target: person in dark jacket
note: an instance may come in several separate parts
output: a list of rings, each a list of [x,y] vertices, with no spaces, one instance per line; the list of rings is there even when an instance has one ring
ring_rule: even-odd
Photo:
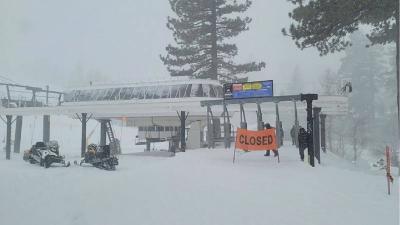
[[[298,136],[299,148],[299,152],[301,160],[304,161],[304,152],[307,147],[308,149],[308,134],[306,130],[302,127],[300,127]]]
[[[272,129],[271,125],[268,123],[265,124],[265,129]],[[271,151],[275,152],[274,153],[274,157],[277,157],[279,154],[277,150],[275,149]],[[264,156],[270,156],[270,150],[266,150],[266,152]]]

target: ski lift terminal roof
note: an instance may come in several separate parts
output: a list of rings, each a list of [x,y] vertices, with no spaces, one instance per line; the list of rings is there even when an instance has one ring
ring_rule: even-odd
[[[64,97],[64,101],[66,104],[80,102],[93,103],[103,101],[117,101],[132,100],[169,99],[199,97],[222,98],[223,94],[222,86],[218,81],[206,80],[177,80],[175,81],[153,82],[129,84],[96,86],[92,86],[79,89],[74,89],[65,93]]]
[[[169,85],[190,84],[204,84],[217,85],[221,85],[220,81],[215,80],[205,79],[189,79],[185,78],[187,79],[173,79],[153,81],[134,82],[128,83],[95,83],[94,82],[92,86],[84,85],[86,86],[77,86],[72,88],[68,88],[67,91],[78,90],[89,90],[107,88],[114,88],[135,87],[142,87],[147,86],[145,87],[156,86]]]

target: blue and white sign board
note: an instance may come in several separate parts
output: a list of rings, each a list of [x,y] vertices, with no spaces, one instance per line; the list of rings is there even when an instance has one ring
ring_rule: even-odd
[[[268,97],[272,97],[273,95],[273,81],[271,80],[267,80],[265,81],[259,81],[249,82],[239,83],[225,84],[224,87],[224,98],[227,99],[243,99],[247,98]]]

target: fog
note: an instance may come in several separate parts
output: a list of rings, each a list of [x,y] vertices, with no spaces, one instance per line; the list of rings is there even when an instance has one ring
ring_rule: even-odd
[[[0,224],[74,224],[78,225],[103,224],[327,224],[399,224],[399,179],[400,169],[398,95],[399,91],[396,62],[398,50],[393,42],[394,0],[379,1],[337,1],[315,0],[313,6],[294,14],[306,28],[290,34],[304,33],[320,41],[328,40],[329,50],[335,49],[335,39],[345,33],[351,44],[341,52],[321,57],[316,47],[300,50],[291,38],[282,34],[282,28],[289,28],[292,21],[288,15],[294,8],[289,0],[249,0],[254,4],[239,16],[252,18],[249,29],[234,36],[248,24],[246,19],[228,20],[218,19],[218,13],[233,19],[248,6],[218,6],[217,0],[193,0],[172,10],[168,0],[0,0],[0,120],[0,147]],[[273,92],[269,82],[255,82],[251,85],[233,85],[223,87],[212,81],[168,82],[100,88],[96,84],[121,84],[175,79],[168,72],[232,81],[240,71],[258,71],[264,64],[259,62],[266,62],[263,70],[240,75],[251,80],[273,80]],[[166,48],[169,44],[176,46],[172,31],[167,28],[168,17],[177,17],[173,10],[189,21],[170,21],[169,25],[179,30],[180,49]],[[316,92],[319,101],[314,101],[315,95],[303,95],[299,98],[254,98],[262,96],[296,95]],[[386,39],[388,43],[372,45],[367,35],[372,33]],[[236,52],[235,46],[217,43],[221,39],[226,43],[238,45],[238,55],[232,60],[241,66],[232,65],[231,58]],[[355,21],[343,29],[343,21]],[[10,85],[9,82],[36,87]],[[353,24],[360,29],[351,33]],[[230,3],[247,0],[226,0]]]
[[[166,28],[167,16],[174,16],[167,0],[128,1],[87,0],[83,1],[75,0],[65,1],[43,0],[0,0],[0,75],[21,83],[43,86],[47,84],[62,88],[75,84],[84,77],[90,77],[106,82],[131,82],[170,79],[168,72],[158,56],[166,54],[165,49],[168,43],[172,43],[172,33]],[[250,80],[274,79],[276,91],[286,90],[290,82],[294,69],[298,67],[307,91],[314,91],[318,88],[320,76],[328,69],[337,71],[341,54],[320,57],[316,49],[299,50],[290,38],[281,35],[281,29],[290,25],[288,14],[292,5],[286,1],[278,0],[254,0],[253,4],[246,14],[253,19],[249,31],[243,33],[233,40],[238,44],[239,54],[236,60],[242,62],[253,60],[266,62],[267,66],[263,71],[248,74]]]

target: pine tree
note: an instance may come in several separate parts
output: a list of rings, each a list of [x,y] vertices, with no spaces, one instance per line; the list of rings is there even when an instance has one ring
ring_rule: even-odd
[[[396,43],[396,65],[397,107],[398,117],[397,125],[400,130],[400,54],[399,27],[400,25],[399,0],[311,0],[307,1],[303,0],[287,0],[295,5],[294,10],[288,14],[293,21],[288,30],[282,29],[283,35],[289,35],[300,49],[304,49],[310,47],[316,47],[322,56],[323,55],[346,49],[352,42],[348,40],[348,35],[358,30],[361,25],[366,25],[370,28],[367,36],[370,42],[365,44],[368,45]]]
[[[386,69],[382,76],[380,76],[379,83],[381,87],[379,94],[379,100],[381,109],[378,114],[379,118],[380,127],[379,131],[384,135],[382,135],[383,143],[386,145],[390,144],[394,149],[398,149],[399,144],[398,141],[398,131],[396,125],[393,121],[395,121],[397,117],[396,104],[396,100],[394,97],[396,94],[396,83],[395,79],[396,69],[396,64],[394,54],[395,50],[394,46],[388,46],[388,48],[381,50],[383,57]]]
[[[384,44],[397,42],[398,34],[398,23],[399,0],[312,0],[308,1],[300,0],[288,0],[297,7],[288,15],[293,21],[288,31],[285,29],[282,30],[284,34],[289,34],[295,42],[298,47],[302,49],[312,46],[317,48],[322,55],[337,51],[343,50],[351,43],[347,38],[349,34],[358,30],[361,24],[369,25],[372,28],[367,36],[372,44]]]
[[[363,34],[360,32],[355,32],[350,37],[353,45],[345,51],[346,56],[342,59],[342,63],[338,73],[341,78],[350,78],[352,82],[353,91],[350,97],[350,104],[355,114],[360,114],[360,116],[368,120],[374,119],[376,107],[376,94],[380,85],[382,85],[378,82],[384,71],[384,67],[378,58],[382,58],[376,48],[364,48],[367,41]]]
[[[338,73],[341,78],[350,78],[352,83],[353,91],[349,97],[349,114],[346,121],[343,121],[343,131],[347,132],[348,136],[353,147],[353,160],[356,161],[360,151],[360,146],[365,147],[372,148],[382,139],[381,134],[377,134],[377,126],[381,123],[378,119],[379,110],[381,103],[378,97],[379,93],[379,89],[383,86],[380,80],[385,69],[384,64],[378,59],[382,58],[378,47],[365,48],[365,45],[368,41],[362,33],[356,32],[351,35],[350,39],[353,45],[345,51],[346,56],[342,59],[342,63]]]
[[[251,6],[251,1],[247,0],[243,3],[239,3],[235,0],[169,0],[172,10],[177,16],[176,18],[168,17],[168,21],[167,26],[173,33],[176,46],[170,45],[166,46],[167,56],[159,56],[166,66],[171,76],[188,76],[194,78],[198,78],[229,81],[237,79],[237,75],[241,75],[250,72],[259,71],[266,66],[264,62],[257,63],[253,62],[242,64],[237,64],[232,60],[238,53],[238,49],[236,45],[232,43],[227,43],[226,41],[249,29],[248,25],[252,20],[248,17],[241,17],[235,14],[243,13]]]

